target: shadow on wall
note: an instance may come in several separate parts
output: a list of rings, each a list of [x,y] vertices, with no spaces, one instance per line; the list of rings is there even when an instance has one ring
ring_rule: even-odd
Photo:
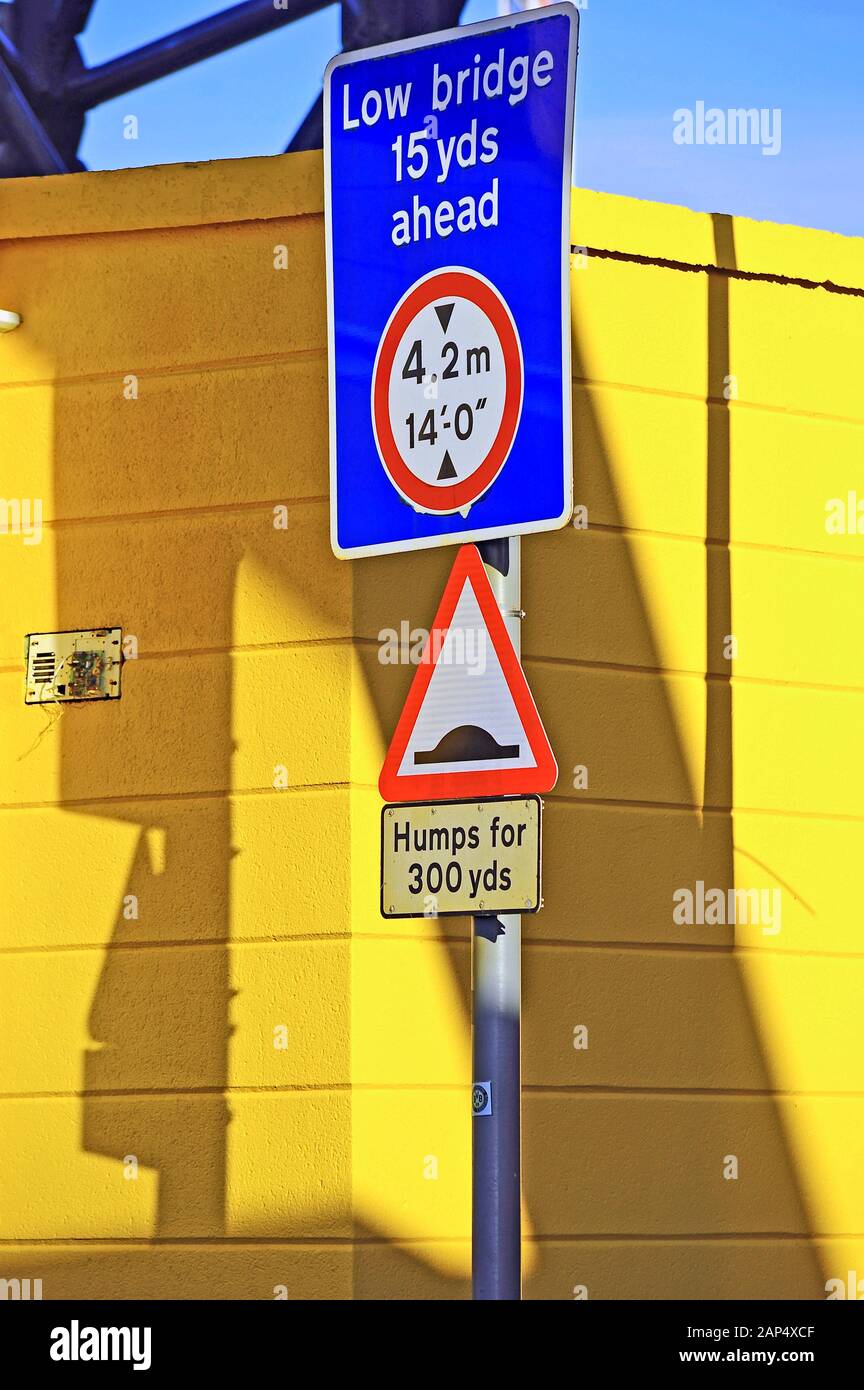
[[[524,550],[525,661],[563,770],[555,795],[546,799],[546,907],[538,918],[525,919],[523,980],[524,1194],[537,1242],[526,1297],[572,1299],[574,1286],[587,1283],[590,1297],[824,1297],[823,1276],[781,1114],[773,1097],[774,1080],[734,950],[734,927],[715,927],[684,943],[656,922],[670,923],[673,889],[701,880],[726,892],[733,887],[733,691],[723,640],[732,632],[730,522],[729,279],[723,272],[704,275],[707,293],[705,625],[705,731],[703,785],[695,785],[649,605],[642,588],[609,453],[593,398],[577,321],[573,323],[577,500],[590,497],[604,521],[603,573],[586,571],[573,532],[528,538]],[[569,791],[566,752],[579,746],[608,748],[609,699],[620,693],[600,660],[550,668],[542,657],[562,654],[554,619],[539,632],[542,602],[580,607],[616,615],[638,646],[640,673],[629,680],[630,717],[613,717],[616,766],[645,768],[647,755],[675,790],[655,792],[660,806],[602,800]],[[355,612],[381,615],[380,592],[404,593],[404,559],[355,563]],[[362,654],[382,729],[392,730],[413,673],[379,666],[371,642]],[[428,624],[452,556],[415,556],[425,602],[410,618]],[[573,1084],[572,1051],[565,1057],[574,1021],[589,1017],[607,1040],[580,1059],[581,1084]],[[734,220],[720,214],[713,219],[717,266],[735,272]],[[464,944],[445,925],[445,934],[470,1027]],[[355,1287],[360,1297],[375,1257],[360,1245],[355,1252]],[[744,1167],[744,1182],[722,1179],[725,1154],[735,1152]],[[425,1296],[465,1296],[468,1287],[439,1279]],[[626,1031],[640,1041],[649,1060],[641,1067],[634,1046],[618,1047]]]
[[[171,801],[127,794],[111,814],[141,826],[140,844],[126,890],[148,908],[137,922],[119,910],[89,1019],[94,1046],[84,1057],[82,1148],[122,1165],[130,1153],[159,1176],[155,1240],[225,1236],[226,1183],[231,830],[229,804],[223,794]],[[524,1151],[526,1201],[540,1246],[527,1297],[566,1298],[586,1267],[601,1270],[613,1236],[630,1247],[625,1259],[644,1268],[649,1292],[663,1297],[664,1261],[682,1258],[661,1235],[743,1235],[734,1215],[699,1229],[688,1192],[689,1119],[676,1123],[683,1101],[673,1094],[609,1096],[611,1084],[552,1087],[546,1062],[548,1028],[571,1031],[574,999],[587,1011],[616,998],[618,983],[643,956],[609,947],[588,974],[584,949],[556,950],[558,1016],[550,1019],[541,967],[542,944],[579,946],[597,938],[596,926],[580,917],[579,899],[563,904],[550,871],[547,891],[553,907],[526,930],[524,1040],[526,1089]],[[639,908],[659,878],[670,885],[706,880],[723,888],[734,886],[732,843],[732,686],[709,659],[704,787],[693,788],[666,683],[644,680],[639,719],[630,725],[622,755],[637,764],[648,741],[677,772],[683,810],[669,834],[659,812],[625,808],[616,821],[623,833],[600,836],[592,811],[609,811],[560,789],[549,801],[547,857],[550,868],[577,860],[581,895],[591,904],[621,893],[634,905],[632,943],[640,944]],[[168,785],[172,761],[189,770],[189,786],[230,789],[233,727],[231,667],[232,615],[238,555],[229,547],[207,559],[212,648],[206,718],[201,717],[173,662],[154,657],[129,674],[121,741],[106,740],[94,720],[63,721],[61,797],[70,803],[119,780],[131,786]],[[782,1230],[806,1236],[809,1226],[780,1116],[771,1099],[772,1079],[726,930],[722,950],[700,957],[712,971],[700,1005],[716,1023],[711,1055],[692,1057],[692,1069],[729,1107],[720,1127],[730,1149],[756,1103],[771,1159],[759,1180],[785,1218]],[[714,273],[707,277],[709,350],[706,552],[708,653],[716,655],[732,627],[729,549],[730,434],[722,383],[729,370],[728,279]],[[352,1257],[355,1297],[466,1297],[467,1282],[441,1276],[404,1249],[387,1251],[387,1233],[361,1224]],[[580,342],[575,334],[579,489],[589,482],[625,537],[612,466],[590,394]],[[59,627],[76,627],[84,614],[101,613],[111,584],[95,577],[87,562],[86,527],[60,530],[57,566]],[[607,549],[614,568],[601,583],[643,631],[648,668],[663,666],[628,542]],[[388,736],[412,671],[381,668],[370,641],[360,653],[382,728]],[[722,1254],[693,1246],[693,1297],[747,1296],[745,1263],[727,1286]],[[640,1025],[648,1036],[679,1008],[677,952],[659,965],[668,995],[644,992]],[[543,556],[580,542],[566,533],[526,544],[526,656],[532,657],[531,594]],[[428,623],[449,556],[423,557],[414,618]],[[790,1260],[796,1271],[795,1296],[821,1296],[823,1279],[813,1247],[797,1248]],[[82,429],[72,410],[56,419],[57,505],[65,515],[67,434]],[[398,557],[356,565],[355,610],[362,616],[374,566],[404,581],[406,561]],[[553,741],[582,717],[575,692],[567,710],[544,708]],[[732,221],[715,217],[718,264],[734,268]],[[464,1003],[466,1033],[470,1024],[463,941],[449,944]],[[124,565],[124,529],[116,528],[116,553],[101,553],[102,568]],[[189,573],[188,556],[171,556],[173,583],[182,588]],[[209,943],[190,970],[188,922],[196,923],[195,940]],[[596,1277],[603,1297],[614,1297],[614,1272]],[[151,701],[148,718],[127,717],[133,702]],[[593,674],[567,668],[571,688]],[[156,864],[151,846],[154,836],[163,844]],[[645,1224],[639,1223],[640,1193],[645,1197]],[[322,553],[321,564],[344,564]],[[762,1092],[759,1102],[737,1093]]]
[[[141,833],[88,1019],[92,1048],[84,1055],[82,1148],[125,1165],[131,1155],[159,1179],[154,1238],[215,1237],[224,1234],[228,1104],[230,877],[232,854],[230,803],[232,746],[231,617],[237,557],[229,544],[213,559],[208,575],[212,647],[223,654],[207,660],[205,714],[192,679],[193,661],[178,682],[170,663],[157,658],[126,667],[121,738],[106,739],[94,720],[63,724],[63,798],[73,801],[81,794],[81,783],[116,786],[118,762],[129,770],[128,786],[178,787],[180,799],[127,792],[121,806],[95,809],[137,823]],[[81,612],[99,612],[82,552],[88,530],[64,532],[58,555],[60,625],[74,627]],[[126,527],[115,527],[116,552],[102,557],[109,573],[120,573],[126,559]],[[183,788],[202,784],[222,790],[213,795],[183,798]],[[174,556],[178,586],[190,556]],[[144,702],[151,711],[133,718]],[[64,457],[60,434],[57,459]]]

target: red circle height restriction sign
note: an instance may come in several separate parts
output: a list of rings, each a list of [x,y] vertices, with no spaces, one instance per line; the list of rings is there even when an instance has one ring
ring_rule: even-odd
[[[524,374],[521,347],[516,326],[505,301],[487,279],[465,268],[451,267],[428,274],[413,284],[394,309],[380,340],[372,377],[372,422],[379,456],[394,487],[417,511],[439,514],[466,512],[492,484],[506,462],[515,438],[522,409]]]

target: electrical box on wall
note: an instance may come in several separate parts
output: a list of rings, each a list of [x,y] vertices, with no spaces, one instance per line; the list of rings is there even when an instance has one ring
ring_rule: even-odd
[[[26,640],[26,677],[25,704],[78,702],[119,698],[122,657],[122,631],[119,627],[101,629],[29,634]]]

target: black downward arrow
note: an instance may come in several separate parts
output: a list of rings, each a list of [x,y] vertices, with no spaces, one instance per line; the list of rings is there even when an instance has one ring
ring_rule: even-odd
[[[456,478],[458,476],[448,450],[446,451],[436,479],[440,480]]]
[[[435,306],[435,311],[444,333],[448,331],[449,324],[455,305],[452,303]]]

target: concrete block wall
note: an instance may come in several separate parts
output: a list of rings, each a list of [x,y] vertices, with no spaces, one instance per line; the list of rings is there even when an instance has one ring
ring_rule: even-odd
[[[413,672],[377,660],[382,628],[429,625],[453,555],[447,551],[345,562],[329,552],[322,171],[316,154],[0,183],[0,301],[25,321],[0,343],[0,495],[43,502],[42,540],[0,533],[0,1278],[43,1278],[44,1297],[465,1298],[470,1266],[470,945],[466,921],[383,923],[378,914],[378,769]],[[578,191],[573,202],[574,459],[579,526],[524,541],[524,664],[557,752],[562,777],[546,804],[545,909],[524,926],[525,1289],[527,1298],[826,1297],[825,1282],[864,1268],[864,1065],[857,1018],[864,982],[855,873],[863,851],[864,534],[830,523],[830,502],[863,488],[860,362],[864,345],[864,242]],[[106,623],[137,640],[119,701],[90,708],[23,706],[23,634]],[[674,921],[675,893],[766,889],[780,921],[692,925]]]

